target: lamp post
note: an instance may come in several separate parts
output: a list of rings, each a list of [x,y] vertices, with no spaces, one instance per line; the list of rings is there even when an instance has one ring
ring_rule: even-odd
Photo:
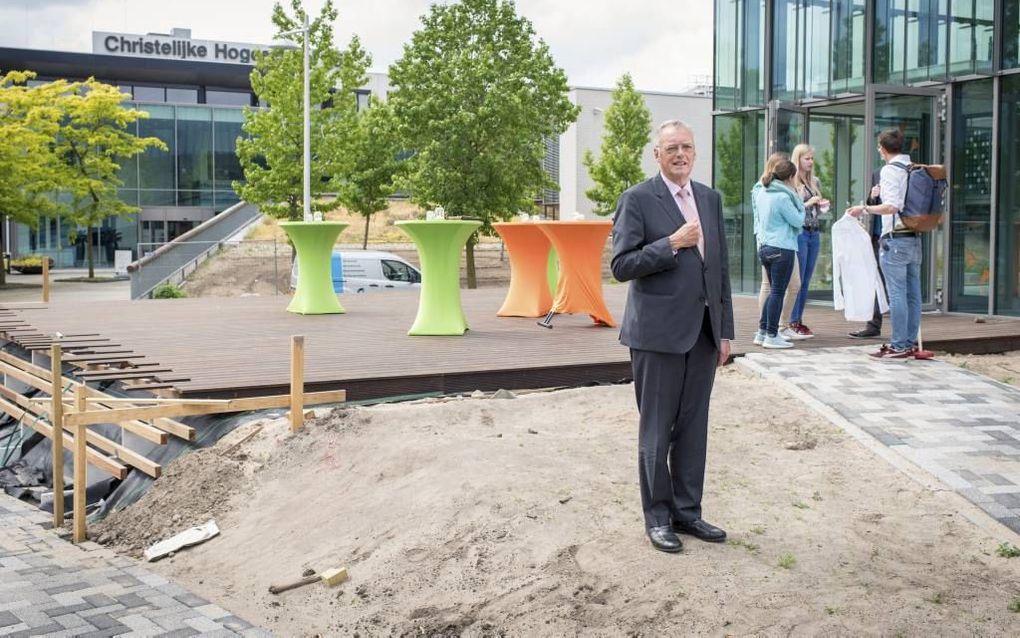
[[[279,34],[282,38],[302,33],[303,65],[303,199],[303,218],[305,222],[313,221],[313,216],[311,210],[311,190],[310,186],[311,176],[310,135],[310,83],[309,60],[309,39],[310,31],[308,17],[305,13],[303,20],[303,28],[289,31]],[[274,48],[297,48],[291,43],[277,43]]]

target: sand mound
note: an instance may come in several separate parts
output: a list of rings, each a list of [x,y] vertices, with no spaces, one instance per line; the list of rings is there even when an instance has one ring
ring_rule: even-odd
[[[1009,634],[1016,628],[1007,604],[1020,592],[1020,562],[994,556],[997,541],[956,513],[944,498],[914,483],[768,383],[727,369],[719,376],[712,419],[705,518],[730,530],[729,543],[715,546],[688,539],[684,553],[672,557],[653,551],[644,538],[636,473],[636,413],[631,386],[596,387],[503,399],[469,399],[334,410],[291,436],[284,420],[271,422],[227,457],[219,455],[244,433],[174,463],[149,496],[96,528],[123,548],[172,533],[175,514],[184,529],[214,513],[223,534],[153,566],[181,584],[280,635],[482,635],[897,634]],[[319,570],[346,565],[352,580],[333,590],[316,584],[273,597],[267,585],[296,579],[307,568]]]

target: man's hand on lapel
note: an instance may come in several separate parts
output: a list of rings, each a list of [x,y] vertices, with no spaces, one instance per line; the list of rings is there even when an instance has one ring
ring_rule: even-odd
[[[669,241],[671,246],[674,251],[684,248],[698,245],[701,235],[700,223],[697,219],[685,223],[678,228],[674,233],[669,236]]]

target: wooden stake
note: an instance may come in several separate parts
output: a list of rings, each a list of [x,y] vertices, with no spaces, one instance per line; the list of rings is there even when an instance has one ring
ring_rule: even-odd
[[[63,525],[64,511],[64,485],[63,474],[64,470],[63,439],[63,418],[61,348],[60,344],[53,344],[51,348],[51,383],[49,388],[51,395],[51,421],[54,434],[51,438],[52,456],[53,514],[53,525],[56,530]]]
[[[292,432],[296,432],[303,426],[304,370],[304,336],[292,336],[291,361],[291,375],[290,410]]]
[[[86,519],[86,495],[87,483],[86,472],[87,466],[86,425],[80,424],[75,426],[75,451],[73,459],[74,465],[73,512],[73,542],[77,544],[87,540]],[[75,411],[82,412],[87,409],[85,384],[78,384],[75,388]]]
[[[42,301],[47,304],[49,300],[49,259],[45,254],[42,258]]]

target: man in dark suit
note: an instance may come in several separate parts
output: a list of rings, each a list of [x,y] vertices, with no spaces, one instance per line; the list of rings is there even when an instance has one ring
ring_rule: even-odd
[[[617,280],[631,282],[619,341],[630,349],[639,416],[639,472],[642,504],[648,537],[656,550],[679,552],[683,547],[676,531],[710,542],[725,541],[725,532],[701,519],[701,504],[704,482],[709,404],[716,368],[728,360],[734,329],[726,243],[720,193],[689,179],[696,156],[693,131],[678,119],[660,124],[654,151],[661,173],[623,192],[614,215],[612,273]]]

